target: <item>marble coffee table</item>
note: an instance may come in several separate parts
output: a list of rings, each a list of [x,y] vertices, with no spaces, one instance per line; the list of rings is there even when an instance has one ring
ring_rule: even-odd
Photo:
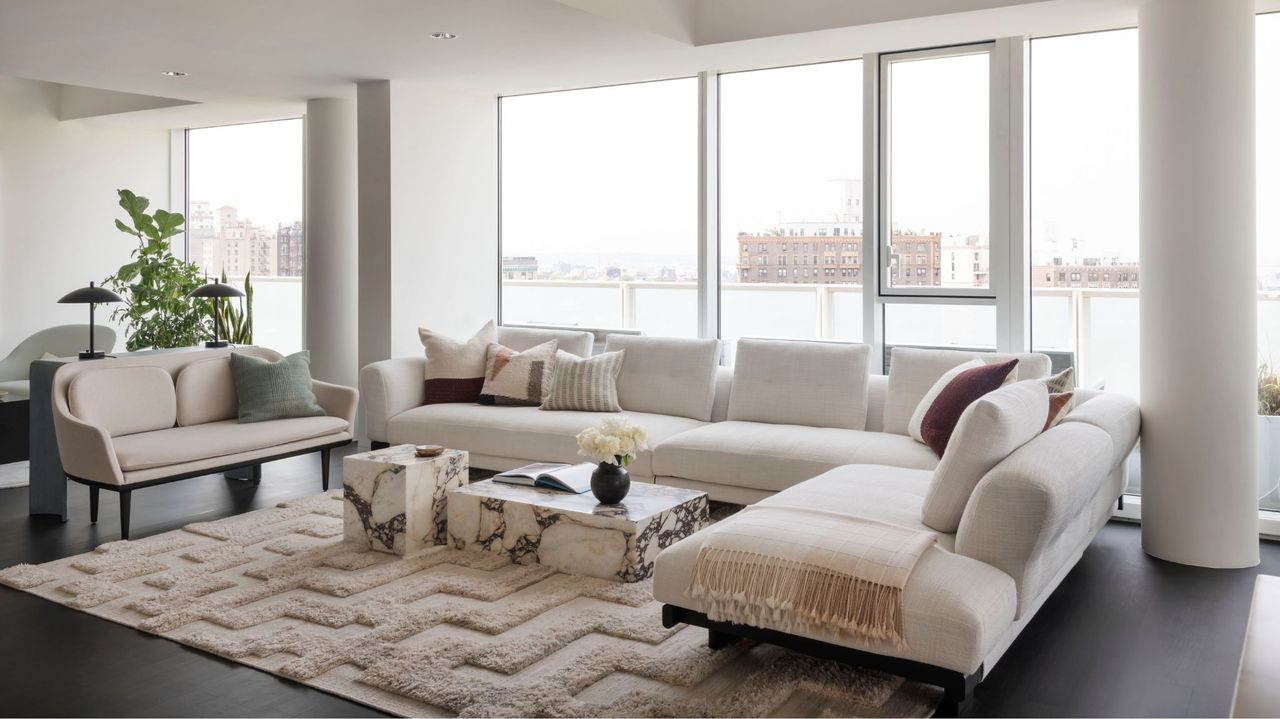
[[[655,558],[661,550],[709,525],[709,502],[706,492],[633,482],[626,498],[618,505],[600,505],[590,493],[580,495],[540,488],[511,485],[486,480],[450,491],[447,510],[449,542],[456,548],[478,548],[508,556],[516,564],[540,563],[568,573],[633,583],[651,577]]]
[[[403,555],[429,546],[446,543],[446,505],[449,491],[465,485],[468,479],[469,455],[464,451],[447,449],[439,457],[417,458],[414,446],[406,444],[344,457],[343,466],[344,537],[346,541],[362,544],[373,550]]]

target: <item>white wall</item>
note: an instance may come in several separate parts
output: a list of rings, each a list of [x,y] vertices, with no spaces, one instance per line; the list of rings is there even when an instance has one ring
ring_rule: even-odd
[[[360,303],[360,364],[387,357],[420,354],[417,327],[428,327],[458,338],[470,337],[484,322],[497,318],[497,100],[491,96],[460,94],[404,82],[373,81],[359,85]]]
[[[9,352],[21,339],[42,328],[56,324],[87,323],[88,307],[55,303],[62,295],[93,280],[99,281],[127,261],[134,244],[113,226],[113,219],[121,216],[115,191],[125,187],[151,199],[154,207],[168,207],[170,162],[169,131],[108,126],[90,120],[58,121],[59,96],[58,85],[0,76],[0,357]]]

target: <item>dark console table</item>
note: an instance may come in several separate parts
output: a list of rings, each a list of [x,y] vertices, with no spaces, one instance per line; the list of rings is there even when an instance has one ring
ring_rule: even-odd
[[[30,402],[24,398],[0,398],[0,464],[23,461],[28,459],[29,425],[29,412]]]

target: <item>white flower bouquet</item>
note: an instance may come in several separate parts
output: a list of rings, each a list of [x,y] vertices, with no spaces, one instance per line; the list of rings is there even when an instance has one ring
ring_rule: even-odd
[[[578,454],[599,463],[606,463],[627,466],[637,453],[648,448],[647,441],[647,432],[644,428],[625,419],[617,418],[609,418],[597,427],[590,427],[577,434]]]

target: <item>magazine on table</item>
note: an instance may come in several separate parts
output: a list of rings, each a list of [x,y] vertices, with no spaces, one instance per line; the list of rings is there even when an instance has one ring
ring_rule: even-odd
[[[596,465],[588,463],[575,464],[553,463],[535,463],[497,474],[492,478],[496,482],[524,486],[541,487],[566,492],[581,494],[590,491],[590,480]]]

